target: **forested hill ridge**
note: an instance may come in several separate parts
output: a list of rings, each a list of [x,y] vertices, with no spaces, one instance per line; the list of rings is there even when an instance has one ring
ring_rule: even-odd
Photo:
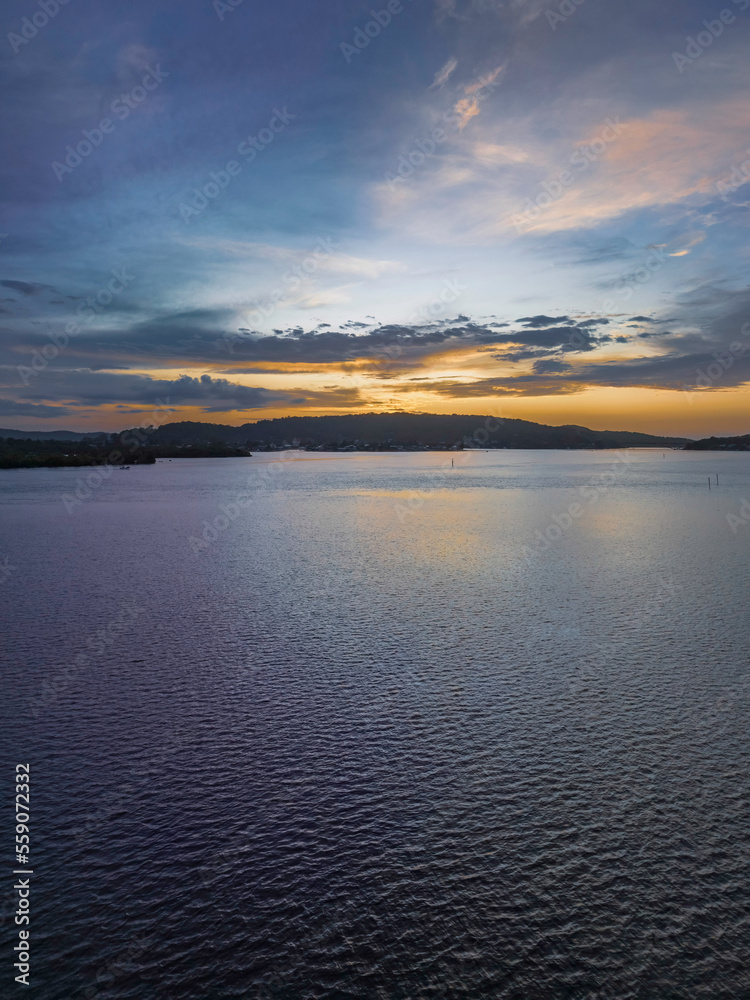
[[[685,447],[690,450],[719,450],[742,451],[750,451],[750,434],[733,437],[711,437],[695,441],[690,441]]]
[[[393,412],[324,416],[294,416],[262,420],[237,426],[198,422],[173,422],[154,429],[134,429],[117,434],[61,432],[31,432],[0,430],[0,437],[15,438],[59,434],[69,440],[74,436],[100,446],[115,442],[127,444],[131,439],[142,447],[175,449],[177,453],[219,445],[256,450],[296,447],[325,450],[447,449],[469,447],[535,449],[580,449],[636,447],[685,447],[687,439],[624,431],[598,431],[574,425],[551,426],[518,419],[504,419],[481,415],[446,415]]]
[[[311,416],[293,416],[247,423],[238,427],[205,423],[185,422],[165,424],[149,435],[149,444],[198,445],[219,442],[255,449],[293,447],[339,450],[346,447],[371,450],[470,447],[536,449],[648,447],[684,447],[686,439],[622,431],[596,431],[577,426],[549,426],[518,419],[503,419],[480,415],[449,415],[396,413]]]

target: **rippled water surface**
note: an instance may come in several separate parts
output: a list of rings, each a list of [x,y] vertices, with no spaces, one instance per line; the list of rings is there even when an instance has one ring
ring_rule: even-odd
[[[32,772],[32,981],[35,1000],[233,998],[416,1000],[423,998],[645,998],[750,998],[748,617],[750,524],[739,519],[744,497],[750,500],[750,455],[635,451],[350,455],[301,454],[220,460],[177,460],[115,473],[68,512],[64,503],[88,470],[20,470],[0,473],[3,582],[3,794],[9,802],[12,764],[28,759]],[[2,935],[12,938],[10,854],[6,848]],[[14,994],[9,943],[3,946],[2,995]],[[3,806],[3,836],[11,843],[10,807]]]

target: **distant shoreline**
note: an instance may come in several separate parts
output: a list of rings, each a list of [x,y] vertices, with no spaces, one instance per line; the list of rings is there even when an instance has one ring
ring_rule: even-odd
[[[308,448],[296,447],[260,449],[252,453],[234,453],[211,454],[185,450],[169,455],[127,457],[122,455],[109,460],[100,458],[79,456],[80,460],[73,462],[60,461],[56,455],[51,461],[19,460],[10,465],[0,456],[0,471],[12,471],[18,469],[75,469],[108,467],[113,470],[150,465],[170,461],[191,461],[196,459],[257,458],[263,456],[295,453],[314,455],[333,455],[337,456],[362,455],[382,456],[387,455],[430,454],[454,455],[463,453],[518,452],[542,453],[559,452],[603,453],[625,451],[667,451],[681,453],[692,451],[719,451],[738,452],[750,450],[750,448],[681,448],[647,445],[634,446],[588,447],[528,447],[512,448],[508,447],[436,448],[421,447],[367,448]]]

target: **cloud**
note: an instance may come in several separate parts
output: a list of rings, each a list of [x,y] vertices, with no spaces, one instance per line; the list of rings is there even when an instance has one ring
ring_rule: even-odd
[[[533,366],[533,370],[534,374],[552,374],[567,373],[573,370],[570,365],[552,360],[536,361]]]
[[[66,406],[43,404],[26,403],[0,397],[0,415],[5,417],[57,418],[76,414],[76,410]]]
[[[309,277],[319,272],[345,274],[366,279],[374,279],[399,269],[398,261],[354,256],[335,250],[333,241],[326,236],[306,247],[291,247],[252,241],[212,237],[181,237],[178,242],[207,252],[242,258],[248,257],[271,261],[279,265],[278,285],[287,280],[293,280],[292,276],[296,274],[298,278]],[[294,272],[294,267],[302,268],[301,273]]]
[[[476,142],[452,142],[419,178],[419,182],[394,188],[380,184],[376,191],[385,224],[396,226],[400,232],[422,238],[439,229],[449,239],[465,243],[490,241],[500,236],[529,239],[558,234],[564,239],[577,232],[596,229],[623,217],[679,205],[684,213],[717,201],[716,181],[750,129],[750,102],[732,96],[716,102],[696,102],[686,108],[664,107],[625,116],[605,110],[592,112],[579,97],[570,99],[559,122],[522,115],[507,117],[499,102],[489,102],[488,120]],[[608,248],[579,262],[593,265],[629,252],[625,237],[610,237]],[[479,105],[467,90],[455,107],[462,128],[479,113]],[[689,236],[688,244],[678,245],[668,252],[680,255],[697,244]],[[493,145],[512,152],[513,157],[490,153]]]
[[[458,64],[457,60],[451,57],[435,75],[431,88],[440,87],[445,83],[456,68]]]
[[[0,285],[15,291],[25,296],[34,296],[46,291],[55,293],[56,289],[51,285],[12,280],[1,280]]]
[[[539,315],[530,317],[521,317],[515,321],[531,328],[537,328],[555,325],[559,323],[572,322],[568,316],[551,317],[544,315]]]
[[[475,97],[473,98],[463,98],[457,101],[454,106],[454,110],[459,116],[458,126],[461,131],[472,118],[480,114],[479,100]]]
[[[198,376],[182,375],[174,379],[162,379],[140,374],[58,370],[44,372],[44,379],[33,382],[18,392],[21,399],[0,398],[0,413],[11,415],[54,417],[73,414],[79,408],[122,406],[136,407],[197,408],[207,413],[220,413],[266,409],[270,407],[327,406],[349,406],[361,402],[359,390],[354,387],[342,387],[323,392],[309,389],[274,390],[246,385],[205,374]],[[51,398],[59,399],[62,405],[49,405]]]
[[[464,91],[465,95],[473,95],[478,93],[495,82],[505,69],[505,65],[501,64],[493,70],[486,73],[481,76],[475,81],[465,86]]]

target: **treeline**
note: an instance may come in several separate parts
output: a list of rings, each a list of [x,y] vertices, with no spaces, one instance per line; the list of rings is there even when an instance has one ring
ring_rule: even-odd
[[[154,464],[158,458],[193,457],[230,457],[245,456],[249,454],[246,449],[220,444],[179,448],[156,444],[140,445],[125,433],[121,435],[100,435],[94,440],[66,441],[0,438],[0,469],[45,467],[49,468],[93,466],[103,464],[118,465],[139,465]]]
[[[686,446],[686,450],[717,450],[740,451],[750,451],[750,434],[733,437],[711,437],[704,439],[689,442]]]
[[[541,449],[647,447],[683,447],[687,439],[623,431],[597,431],[573,425],[556,427],[515,419],[504,419],[487,416],[454,414],[417,414],[394,412],[311,417],[305,416],[283,417],[235,426],[185,421],[166,424],[153,431],[149,441],[161,445],[206,445],[217,442],[258,450],[293,446],[314,449],[339,450],[344,447],[354,447],[360,450],[415,449],[444,449],[464,447]]]

